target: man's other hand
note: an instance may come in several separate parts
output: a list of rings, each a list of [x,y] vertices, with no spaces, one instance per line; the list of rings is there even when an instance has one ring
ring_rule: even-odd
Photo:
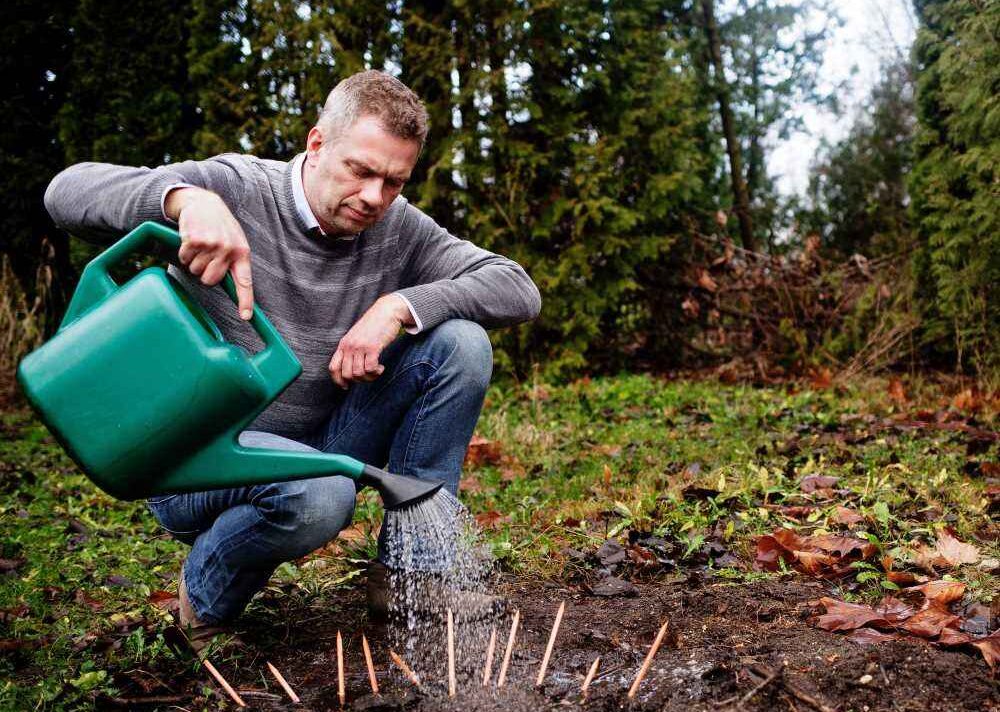
[[[220,197],[213,192],[195,187],[180,187],[169,191],[164,204],[164,211],[167,217],[177,222],[182,242],[178,257],[187,270],[207,286],[218,284],[228,272],[232,274],[236,288],[240,317],[245,320],[252,318],[253,298],[250,251],[247,239],[239,223]]]
[[[401,327],[413,325],[413,318],[404,300],[397,295],[389,294],[378,299],[341,339],[329,365],[329,371],[334,382],[346,390],[351,382],[360,381],[371,382],[384,372],[384,366],[379,363],[379,355],[398,335]]]

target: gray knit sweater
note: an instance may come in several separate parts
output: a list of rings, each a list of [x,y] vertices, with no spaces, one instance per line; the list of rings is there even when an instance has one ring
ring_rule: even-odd
[[[541,306],[538,290],[519,264],[453,236],[401,196],[389,208],[381,221],[351,239],[338,239],[309,233],[294,204],[291,163],[234,154],[226,154],[202,161],[190,161],[149,169],[86,162],[72,166],[55,176],[45,193],[45,204],[55,223],[75,236],[106,245],[148,219],[165,223],[160,201],[166,187],[183,181],[218,193],[243,226],[251,250],[255,301],[273,322],[303,364],[303,373],[251,426],[293,438],[311,433],[323,424],[344,393],[331,380],[327,367],[340,339],[379,296],[396,291],[406,297],[426,331],[450,318],[470,319],[488,328],[516,324],[536,317]],[[237,315],[236,307],[219,288],[207,288],[175,265],[169,269],[205,307],[227,339],[254,353],[263,346],[258,337]]]

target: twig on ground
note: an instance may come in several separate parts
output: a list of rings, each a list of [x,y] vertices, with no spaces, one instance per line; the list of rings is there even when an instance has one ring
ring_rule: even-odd
[[[457,689],[455,670],[454,628],[453,613],[450,607],[447,610],[447,635],[448,657],[448,683],[449,697],[455,697]]]
[[[630,700],[634,697],[642,681],[650,668],[652,661],[662,642],[667,630],[669,621],[665,621],[659,630],[655,639],[629,691],[627,696]]]
[[[391,659],[402,671],[415,686],[420,687],[421,685],[419,678],[400,656],[395,653],[394,651],[390,650],[389,653]]]
[[[565,601],[561,601],[548,642],[538,674],[535,685],[537,687],[541,686],[543,682],[545,674],[551,655],[558,632],[565,609]]]
[[[585,701],[588,695],[589,687],[598,669],[600,661],[600,656],[597,656],[588,671],[582,685],[581,692],[582,697]]]
[[[486,657],[484,666],[483,681],[482,683],[484,687],[488,686],[491,675],[497,635],[497,631],[495,626],[493,626],[486,653]]]
[[[507,673],[516,637],[517,629],[520,618],[520,613],[517,609],[514,614],[509,636],[497,683],[498,688],[502,688],[506,680]]]
[[[368,642],[364,634],[362,634],[362,645],[367,667],[370,684],[373,694],[378,695],[380,694],[378,683],[374,668],[372,656]]]
[[[338,697],[342,709],[346,703],[346,693],[344,669],[343,644],[341,632],[338,630],[336,636],[337,661],[338,673]]]
[[[769,685],[782,676],[783,669],[779,668],[773,671],[768,671],[763,680],[741,698],[740,698],[736,704],[737,709],[743,709],[744,705],[762,690]]]
[[[300,699],[292,689],[286,680],[271,662],[267,662],[266,665],[269,670],[292,701],[294,703],[299,703]]]
[[[800,701],[808,705],[821,712],[836,712],[836,708],[832,707],[801,689],[785,677],[781,677],[781,683],[786,692]],[[771,669],[762,665],[752,665],[750,669],[758,675],[770,676],[772,673]]]
[[[202,658],[201,663],[205,668],[239,707],[246,707],[245,703],[238,693],[232,687],[219,672],[210,661]]]

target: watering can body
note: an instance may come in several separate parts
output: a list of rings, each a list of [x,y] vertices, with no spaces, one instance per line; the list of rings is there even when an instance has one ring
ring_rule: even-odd
[[[243,448],[237,436],[301,371],[301,364],[257,305],[250,323],[263,340],[264,350],[252,355],[227,342],[203,308],[161,267],[149,267],[120,286],[111,278],[110,269],[155,242],[176,250],[181,244],[177,232],[156,223],[144,223],[87,265],[58,333],[47,343],[23,359],[18,369],[18,380],[29,402],[81,469],[101,488],[119,499],[136,499],[156,495],[237,486],[335,474],[345,475],[369,484],[383,472],[344,455]],[[222,285],[235,302],[235,289],[228,275]]]

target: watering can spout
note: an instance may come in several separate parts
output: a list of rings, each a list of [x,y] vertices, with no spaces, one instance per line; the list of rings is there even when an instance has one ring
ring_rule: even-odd
[[[436,494],[442,487],[444,482],[424,480],[415,477],[392,474],[369,465],[365,465],[362,474],[358,479],[359,484],[370,486],[379,492],[386,510],[392,511],[412,506]]]

